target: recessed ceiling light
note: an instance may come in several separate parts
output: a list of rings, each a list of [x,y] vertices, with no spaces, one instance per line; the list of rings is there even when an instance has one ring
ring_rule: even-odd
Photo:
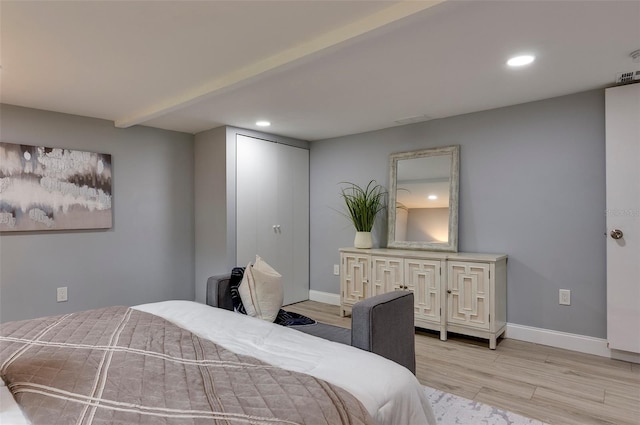
[[[435,195],[429,195],[428,198],[430,200],[435,200],[439,198]]]
[[[518,67],[530,64],[531,63],[535,60],[535,56],[531,55],[522,55],[520,56],[516,56],[511,58],[507,61],[507,65],[511,66],[512,67]]]
[[[258,121],[257,120],[256,125],[262,127],[267,127],[271,125],[272,124],[268,121]]]

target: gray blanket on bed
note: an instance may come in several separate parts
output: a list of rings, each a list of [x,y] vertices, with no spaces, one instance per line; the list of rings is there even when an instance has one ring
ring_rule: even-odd
[[[0,326],[0,374],[27,416],[35,424],[268,424],[371,424],[372,420],[360,402],[346,391],[305,374],[287,371],[264,363],[248,356],[238,355],[154,315],[123,307],[112,307],[67,315],[7,323]]]

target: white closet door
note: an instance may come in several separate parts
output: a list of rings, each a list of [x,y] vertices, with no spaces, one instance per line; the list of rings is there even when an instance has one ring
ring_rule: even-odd
[[[640,84],[612,88],[606,90],[606,174],[607,272],[607,338],[611,349],[640,353]]]
[[[277,249],[274,227],[277,223],[277,186],[278,182],[277,169],[277,144],[253,138],[239,135],[237,139],[236,182],[236,262],[238,266],[245,266],[250,262],[254,262],[256,253],[277,269],[276,255]]]
[[[277,145],[279,149],[278,215],[279,220],[278,239],[279,264],[283,264],[283,270],[287,270],[290,274],[290,278],[283,279],[285,299],[283,303],[288,304],[305,300],[309,298],[309,154],[308,150],[285,145]]]
[[[309,162],[307,150],[244,136],[237,136],[237,185],[236,189],[237,263],[243,266],[254,260],[257,253],[283,275],[284,303],[288,304],[308,299],[309,283]]]

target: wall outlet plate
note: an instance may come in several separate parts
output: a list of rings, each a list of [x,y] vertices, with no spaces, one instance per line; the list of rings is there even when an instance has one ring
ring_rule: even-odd
[[[57,290],[57,302],[65,302],[68,300],[67,287],[58,287]]]
[[[339,265],[338,264],[334,264],[333,267],[333,274],[335,275],[339,275],[340,271],[339,269]]]
[[[570,290],[564,289],[560,289],[559,292],[559,304],[562,305],[570,305],[571,301],[570,302],[571,295]]]

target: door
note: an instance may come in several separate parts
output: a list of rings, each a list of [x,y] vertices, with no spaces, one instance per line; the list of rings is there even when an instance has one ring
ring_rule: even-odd
[[[403,258],[379,257],[373,256],[371,257],[372,265],[372,277],[371,275],[372,287],[371,296],[377,295],[396,290],[404,289],[403,264]]]
[[[404,263],[404,276],[405,286],[414,293],[414,305],[415,317],[421,319],[436,323],[441,323],[441,276],[440,261],[413,259],[406,259]]]
[[[236,264],[243,267],[255,261],[256,255],[260,255],[273,267],[281,273],[277,259],[277,243],[276,239],[277,231],[277,195],[278,178],[277,173],[277,155],[276,144],[253,138],[239,135],[237,138],[236,155]]]
[[[611,349],[640,353],[640,84],[635,84],[607,89],[605,98],[606,106],[606,204],[607,268],[607,338]]]
[[[449,323],[489,330],[489,319],[491,298],[490,277],[490,264],[458,262],[448,262],[447,309],[447,318]]]
[[[310,246],[309,235],[309,150],[303,149],[277,143],[278,171],[277,219],[276,250],[279,254],[278,262],[290,275],[290,279],[284,280],[284,305],[309,299],[309,250]]]
[[[284,305],[309,299],[309,177],[308,150],[240,135],[236,141],[236,263],[241,266],[245,266],[259,255],[281,274],[284,293]]]
[[[371,296],[369,288],[369,256],[355,254],[345,253],[341,255],[341,268],[342,266],[341,277],[342,280],[341,285],[342,290],[341,297],[341,303],[344,305],[352,305],[361,300]]]

